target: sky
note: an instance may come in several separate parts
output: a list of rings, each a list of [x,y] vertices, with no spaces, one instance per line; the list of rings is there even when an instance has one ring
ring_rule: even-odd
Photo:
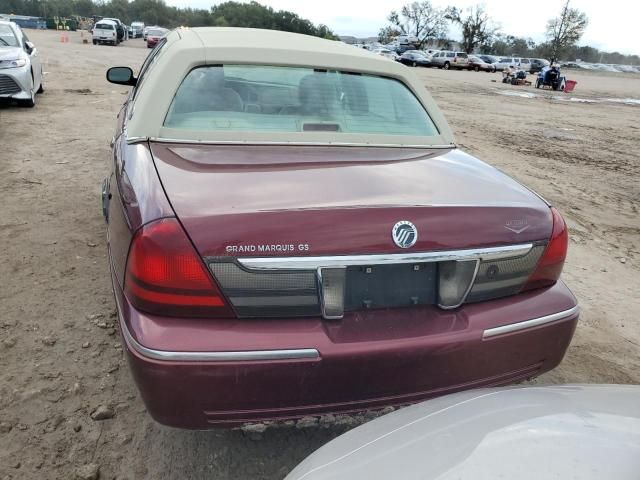
[[[386,18],[391,10],[398,10],[410,0],[257,0],[263,4],[277,9],[290,10],[316,24],[326,24],[335,34],[361,37],[376,36],[380,28],[387,24]],[[571,6],[585,12],[589,19],[589,24],[582,39],[578,44],[592,46],[605,51],[617,51],[627,54],[640,54],[640,39],[637,34],[640,11],[640,0],[571,0]],[[482,3],[489,14],[500,27],[503,33],[532,38],[537,42],[543,41],[546,21],[559,13],[562,1],[556,0],[431,0],[433,5],[441,8],[451,5],[465,7]],[[207,9],[220,1],[204,0],[166,0],[167,4],[182,7],[203,8]],[[449,35],[455,40],[459,40],[459,32],[452,28]]]

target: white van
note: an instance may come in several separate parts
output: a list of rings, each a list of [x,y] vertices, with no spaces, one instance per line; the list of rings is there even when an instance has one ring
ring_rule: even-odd
[[[92,32],[93,36],[93,45],[102,44],[110,44],[116,46],[119,44],[119,41],[117,33],[117,25],[115,21],[109,20],[101,20],[96,23]]]
[[[131,25],[132,38],[139,38],[143,37],[143,32],[145,28],[145,26],[144,22],[140,22],[136,21],[137,22],[132,22]]]
[[[527,58],[511,57],[501,57],[498,62],[494,64],[497,71],[501,71],[510,66],[512,67],[519,68],[526,71],[531,71],[531,59]]]

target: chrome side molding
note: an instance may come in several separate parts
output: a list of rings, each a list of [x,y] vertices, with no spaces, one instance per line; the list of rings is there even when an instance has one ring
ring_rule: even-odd
[[[492,328],[488,329],[483,332],[483,340],[489,338],[499,335],[510,333],[533,327],[542,325],[573,316],[579,312],[579,306],[576,306],[570,309],[544,316],[528,320]]]
[[[123,335],[128,345],[139,354],[147,358],[164,361],[219,362],[236,362],[257,361],[286,360],[319,359],[321,354],[315,349],[310,348],[298,349],[268,350],[228,351],[168,351],[151,349],[142,345],[133,338],[126,326],[121,323]]]
[[[140,344],[131,334],[121,314],[121,303],[114,291],[114,297],[116,301],[121,332],[127,346],[145,358],[163,361],[206,362],[237,362],[283,360],[320,360],[320,354],[318,350],[313,348],[267,350],[227,351],[170,351],[151,349]]]
[[[364,265],[378,265],[408,263],[419,263],[464,260],[496,260],[504,258],[515,257],[527,254],[534,247],[532,243],[495,247],[444,251],[422,252],[411,252],[392,254],[381,254],[329,256],[295,257],[252,257],[238,258],[237,262],[245,268],[252,270],[317,270],[321,268],[334,268]]]

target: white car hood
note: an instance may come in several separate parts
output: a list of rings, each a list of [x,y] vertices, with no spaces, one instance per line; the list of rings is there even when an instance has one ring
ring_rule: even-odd
[[[493,480],[497,478],[531,480],[578,478],[584,480],[609,478],[619,480],[638,480],[640,469],[640,386],[555,386],[476,390],[439,398],[406,408],[368,423],[345,434],[324,446],[301,463],[285,480],[393,479],[398,480]]]

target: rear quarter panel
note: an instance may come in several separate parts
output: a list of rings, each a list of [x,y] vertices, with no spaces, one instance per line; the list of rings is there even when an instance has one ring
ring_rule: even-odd
[[[113,151],[113,170],[111,175],[110,188],[111,198],[109,204],[108,239],[108,245],[111,264],[119,284],[123,286],[128,251],[133,236],[138,229],[145,224],[157,219],[175,215],[167,199],[157,174],[147,144],[127,145],[125,135],[120,135],[115,141]]]

